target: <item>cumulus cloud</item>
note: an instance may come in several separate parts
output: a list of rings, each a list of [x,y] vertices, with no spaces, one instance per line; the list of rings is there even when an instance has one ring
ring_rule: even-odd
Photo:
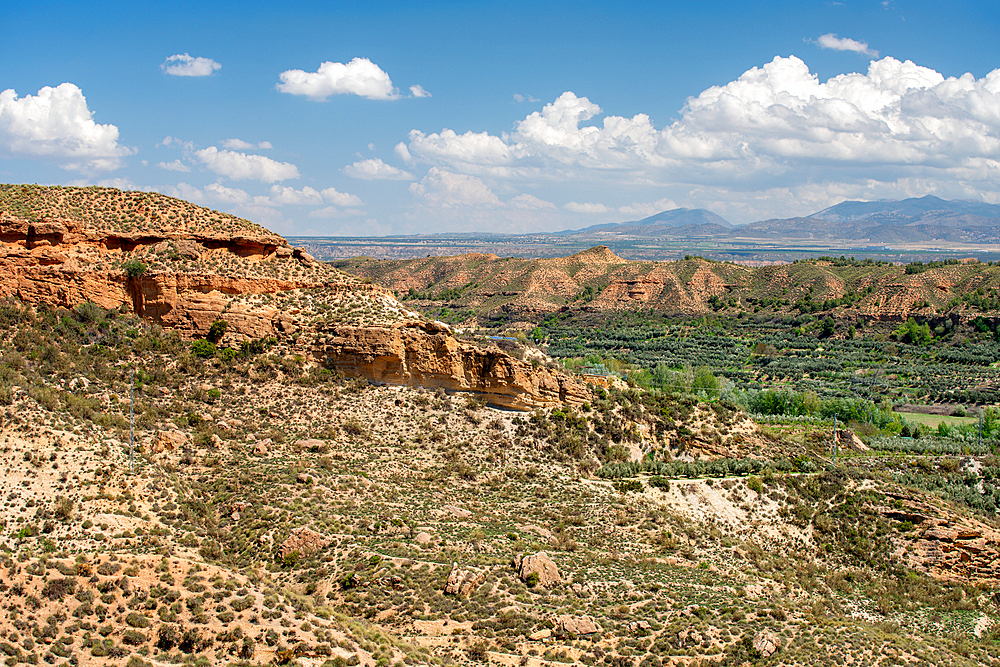
[[[412,193],[426,204],[437,207],[449,208],[464,207],[499,207],[503,205],[499,199],[482,180],[474,176],[452,173],[433,166],[420,182],[411,184],[409,188]]]
[[[365,180],[413,180],[413,175],[406,171],[387,164],[380,159],[375,158],[358,161],[341,169],[345,174],[353,178]]]
[[[178,159],[176,159],[171,162],[160,162],[155,166],[169,171],[182,172],[189,172],[191,171],[190,167],[183,163]]]
[[[299,178],[299,172],[294,164],[275,161],[267,157],[226,150],[220,150],[216,147],[212,146],[194,152],[193,156],[211,171],[232,180],[257,180],[270,183],[283,180]]]
[[[267,149],[272,149],[273,147],[270,142],[265,141],[255,144],[238,139],[228,139],[221,142],[224,148],[232,150],[244,150]]]
[[[507,202],[508,205],[519,209],[533,210],[546,209],[556,209],[555,204],[541,199],[530,194],[522,194],[514,197]]]
[[[394,147],[394,152],[405,162],[409,163],[413,161],[413,158],[404,142],[400,142]]]
[[[342,193],[333,188],[327,188],[321,191],[308,186],[299,189],[275,184],[270,189],[271,195],[270,199],[273,203],[280,204],[305,205],[321,205],[325,203],[343,207],[363,205],[363,201],[354,194]]]
[[[513,165],[517,156],[515,152],[516,148],[509,145],[503,138],[491,135],[486,132],[476,133],[470,131],[460,135],[447,128],[439,133],[426,135],[418,130],[412,130],[409,135],[409,145],[398,145],[396,151],[404,160],[414,155],[424,161],[446,164],[468,170],[498,172],[503,165]]]
[[[860,53],[877,58],[879,54],[878,50],[871,49],[866,42],[861,42],[848,38],[841,38],[832,33],[828,33],[819,37],[815,43],[822,48],[843,51],[850,51]]]
[[[608,213],[611,209],[604,205],[599,203],[587,203],[569,202],[563,206],[563,208],[574,213],[595,214],[599,214]]]
[[[414,85],[410,86],[410,90],[413,97],[419,98],[432,97],[431,93],[426,90],[420,85]]]
[[[308,186],[303,187],[300,191],[290,187],[275,184],[271,188],[271,198],[275,203],[284,204],[295,204],[293,205],[308,204],[319,205],[323,204],[323,198],[320,192]]]
[[[177,138],[167,135],[162,142],[156,144],[156,147],[166,147],[177,146],[189,151],[193,150],[194,146],[193,142],[187,142]]]
[[[169,56],[161,66],[161,68],[167,75],[180,76],[200,77],[209,76],[223,67],[219,63],[209,58],[199,57],[193,57],[186,53]]]
[[[132,153],[130,149],[119,144],[119,129],[114,125],[96,123],[80,88],[70,82],[54,87],[42,87],[35,96],[27,95],[20,99],[12,88],[0,92],[0,154],[48,159],[65,169],[83,172],[102,172],[114,170],[122,166],[122,158]]]
[[[704,197],[725,200],[727,191],[741,190],[744,194],[785,187],[791,192],[810,183],[863,185],[872,179],[899,193],[901,182],[935,182],[975,192],[994,192],[1000,185],[1000,69],[978,79],[970,74],[948,78],[931,69],[889,57],[871,62],[866,73],[848,73],[821,82],[798,57],[778,57],[728,83],[712,87],[689,99],[674,123],[657,129],[646,114],[625,117],[602,114],[599,105],[569,91],[517,123],[510,133],[471,132],[460,134],[448,129],[429,134],[413,129],[406,144],[397,147],[397,154],[453,174],[474,175],[492,180],[616,182],[654,187],[675,200],[683,191],[686,205],[701,205],[687,196],[698,188]],[[762,210],[767,202],[753,201]]]
[[[253,204],[254,198],[242,189],[226,187],[218,183],[213,183],[204,187],[205,196],[211,199],[229,204]]]
[[[530,95],[523,95],[516,92],[513,96],[514,101],[518,103],[529,102],[536,103],[540,101],[539,99],[534,97]]]
[[[394,87],[388,74],[367,58],[355,58],[348,63],[323,62],[315,73],[295,69],[282,72],[279,76],[280,81],[275,87],[281,92],[296,95],[303,95],[318,101],[326,100],[329,96],[339,94],[353,94],[370,99],[385,100],[394,100],[400,97],[398,90]]]
[[[355,195],[346,193],[342,193],[331,187],[324,189],[321,193],[324,201],[335,205],[344,207],[351,206],[359,206],[363,205],[363,201]]]
[[[100,179],[96,180],[92,179],[76,179],[66,184],[75,187],[86,187],[95,185],[100,187],[113,188],[125,191],[149,191],[150,188],[143,186],[138,186],[135,182],[128,178],[122,177],[114,177],[116,178]]]

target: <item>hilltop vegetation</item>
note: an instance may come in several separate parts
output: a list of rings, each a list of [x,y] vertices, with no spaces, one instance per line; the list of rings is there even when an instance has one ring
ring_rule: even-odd
[[[35,222],[45,219],[66,219],[79,222],[87,230],[118,232],[123,234],[160,236],[181,233],[197,236],[245,235],[250,237],[275,236],[257,224],[229,214],[203,208],[186,201],[153,192],[123,191],[117,189],[92,186],[83,188],[73,187],[0,184],[0,210]]]

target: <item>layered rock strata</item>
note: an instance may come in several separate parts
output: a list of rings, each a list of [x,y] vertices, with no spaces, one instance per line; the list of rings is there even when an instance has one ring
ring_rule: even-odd
[[[522,410],[564,403],[579,404],[588,399],[585,384],[558,371],[520,361],[500,350],[458,340],[445,325],[426,322],[401,306],[387,289],[354,278],[317,261],[300,249],[290,247],[283,238],[249,222],[149,193],[122,193],[115,190],[52,188],[41,193],[88,205],[88,217],[19,215],[0,209],[0,297],[14,297],[28,303],[70,308],[89,301],[107,309],[124,309],[145,317],[189,339],[206,336],[213,322],[221,319],[228,324],[224,344],[234,345],[246,339],[274,338],[290,352],[303,354],[341,373],[373,382],[477,393],[493,405]],[[126,212],[134,222],[106,225],[94,211]]]

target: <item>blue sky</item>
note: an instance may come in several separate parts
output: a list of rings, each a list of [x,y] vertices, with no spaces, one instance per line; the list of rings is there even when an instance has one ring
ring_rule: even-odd
[[[634,219],[673,207],[705,207],[735,222],[808,214],[844,200],[930,195],[1000,202],[1000,2],[843,1],[631,3],[625,6],[607,2],[271,3],[19,3],[4,10],[6,29],[0,50],[0,181],[105,185],[156,190],[250,218],[286,235],[545,231]]]

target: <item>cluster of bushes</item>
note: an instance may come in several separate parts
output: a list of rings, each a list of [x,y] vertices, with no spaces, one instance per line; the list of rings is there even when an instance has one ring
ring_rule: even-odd
[[[917,438],[899,437],[872,438],[867,444],[873,450],[890,453],[926,455],[970,455],[981,456],[990,454],[996,445],[989,442],[978,443],[974,441],[970,442],[959,442],[955,440],[936,437],[921,437]]]
[[[944,260],[924,262],[920,261],[915,261],[906,265],[904,269],[904,273],[910,275],[915,274],[919,274],[932,269],[961,264],[961,260],[957,259],[948,259]]]
[[[812,391],[796,391],[791,389],[761,390],[734,390],[727,397],[753,415],[817,417],[823,419],[831,419],[836,415],[841,422],[853,421],[861,423],[869,423],[882,430],[895,424],[901,424],[899,416],[893,413],[889,404],[876,405],[873,401],[857,398],[821,397]]]
[[[1000,500],[1000,467],[992,465],[985,467],[977,473],[970,468],[964,472],[932,469],[911,468],[906,471],[895,473],[893,477],[894,481],[912,487],[926,490],[946,499],[963,503],[972,509],[991,516],[996,516]]]
[[[654,484],[653,480],[661,480],[685,478],[741,476],[761,474],[766,471],[787,473],[792,472],[815,472],[818,468],[813,460],[805,456],[794,459],[781,458],[773,461],[751,458],[727,459],[718,459],[706,461],[664,461],[644,460],[640,462],[616,462],[605,465],[597,471],[596,476],[606,479],[626,479],[646,474],[655,476],[649,483],[653,486],[659,486],[659,482]]]

